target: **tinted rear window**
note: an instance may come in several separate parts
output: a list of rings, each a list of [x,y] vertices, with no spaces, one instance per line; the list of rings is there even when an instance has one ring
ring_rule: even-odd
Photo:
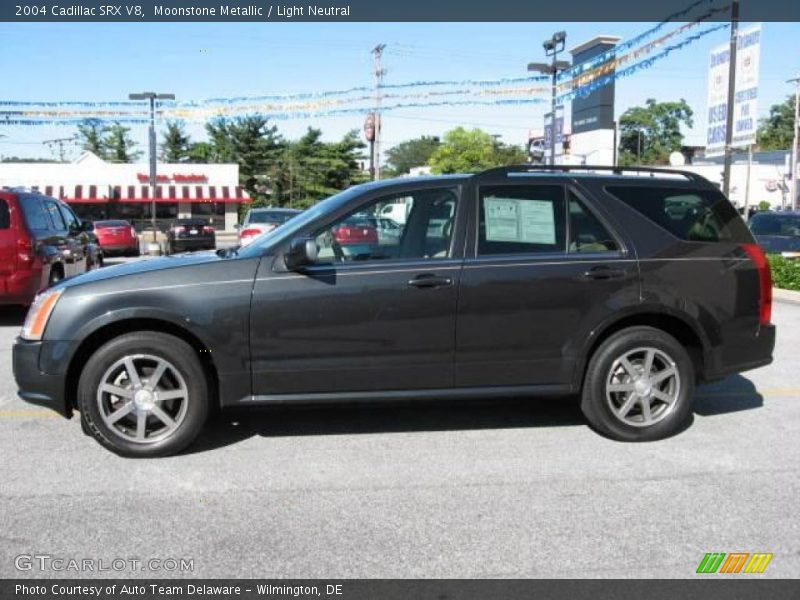
[[[679,188],[636,186],[609,186],[606,190],[641,214],[682,240],[698,242],[715,242],[722,241],[744,243],[751,241],[747,227],[731,203],[720,192]]]
[[[788,236],[793,237],[800,236],[800,215],[789,214],[761,213],[753,216],[750,222],[750,228],[752,232],[757,235],[765,235]]]
[[[293,212],[273,211],[271,212],[257,212],[251,213],[249,220],[250,223],[273,223],[282,224],[298,214]]]
[[[0,199],[0,229],[8,229],[10,226],[10,217],[8,205],[4,199]]]
[[[95,228],[114,227],[130,227],[130,225],[127,221],[121,220],[108,220],[106,221],[96,221],[94,224]]]

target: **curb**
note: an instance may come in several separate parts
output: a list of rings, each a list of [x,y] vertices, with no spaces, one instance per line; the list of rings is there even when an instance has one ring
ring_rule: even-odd
[[[796,291],[789,290],[777,288],[773,288],[773,299],[777,301],[794,304],[800,305],[800,292]]]

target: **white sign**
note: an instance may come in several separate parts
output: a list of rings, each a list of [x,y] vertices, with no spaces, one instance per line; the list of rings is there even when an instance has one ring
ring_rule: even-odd
[[[762,26],[758,25],[738,32],[736,77],[734,103],[732,147],[748,146],[755,143],[758,122],[757,114],[761,30]],[[706,156],[711,156],[724,153],[725,148],[728,102],[727,104],[730,46],[726,44],[711,50],[708,86],[708,114]]]
[[[555,244],[556,240],[553,202],[546,200],[524,200],[509,198],[488,197],[484,199],[486,226],[486,241],[517,242],[536,244]]]

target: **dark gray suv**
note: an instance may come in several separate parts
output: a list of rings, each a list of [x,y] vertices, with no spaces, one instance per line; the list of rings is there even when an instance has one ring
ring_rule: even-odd
[[[520,166],[464,175],[382,181],[354,187],[321,202],[245,248],[167,257],[116,266],[68,280],[39,296],[14,347],[14,373],[23,398],[70,416],[77,408],[86,431],[111,450],[126,456],[162,456],[182,450],[198,435],[212,407],[361,400],[581,395],[583,412],[594,429],[617,440],[654,440],[677,432],[690,416],[694,384],[770,363],[776,333],[771,321],[771,282],[768,264],[736,210],[714,185],[696,175],[679,171],[591,167],[551,168]],[[388,214],[404,214],[395,237],[370,232],[370,218]],[[347,220],[355,214],[368,217],[357,227]]]

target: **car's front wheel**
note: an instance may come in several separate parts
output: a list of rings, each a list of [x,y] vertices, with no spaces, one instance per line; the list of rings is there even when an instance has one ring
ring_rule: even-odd
[[[78,407],[89,431],[99,442],[118,454],[130,457],[146,457],[165,456],[179,452],[194,440],[204,425],[209,409],[209,393],[207,379],[195,350],[184,341],[171,335],[150,331],[125,334],[108,342],[97,350],[89,359],[80,378],[78,390]]]
[[[647,441],[661,439],[679,431],[689,419],[694,388],[695,372],[689,353],[677,340],[663,331],[650,327],[638,326],[625,329],[614,334],[602,343],[591,358],[585,375],[581,407],[584,414],[593,427],[611,438],[623,441]]]

